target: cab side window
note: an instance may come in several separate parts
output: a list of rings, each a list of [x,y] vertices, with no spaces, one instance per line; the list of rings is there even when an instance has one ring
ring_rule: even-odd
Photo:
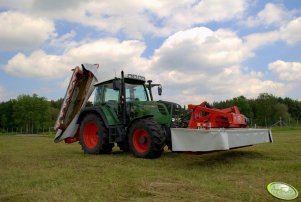
[[[105,94],[104,98],[104,102],[113,101],[114,101],[118,102],[119,98],[119,92],[118,90],[114,90],[113,87],[112,83],[108,84],[105,84],[104,89]]]
[[[102,87],[104,86],[97,86],[95,90],[94,99],[94,106],[97,106],[101,104],[102,102]]]

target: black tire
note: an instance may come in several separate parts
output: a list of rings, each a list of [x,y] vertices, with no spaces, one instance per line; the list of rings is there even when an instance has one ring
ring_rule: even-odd
[[[106,154],[111,153],[113,145],[115,144],[112,144],[108,143],[108,136],[107,129],[104,124],[101,118],[95,114],[87,114],[83,119],[80,125],[80,143],[84,152],[90,154],[97,154],[104,153]]]
[[[129,132],[128,137],[129,146],[135,157],[144,158],[156,158],[160,157],[163,151],[165,144],[165,136],[161,126],[151,119],[140,119],[135,122],[130,128]]]

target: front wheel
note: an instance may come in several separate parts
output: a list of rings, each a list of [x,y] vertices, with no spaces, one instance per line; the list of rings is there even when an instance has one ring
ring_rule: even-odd
[[[129,139],[129,144],[130,148],[134,155],[134,156],[142,158],[156,158],[160,157],[163,151],[163,149],[165,145],[165,136],[161,128],[161,126],[151,119],[140,119],[142,120],[137,120],[130,128],[128,137]]]
[[[84,117],[84,118],[81,123],[80,128],[80,143],[85,153],[93,154],[106,153],[110,153],[112,150],[113,145],[108,143],[107,138],[108,140],[108,136],[106,127],[105,127],[103,122],[100,118],[100,117],[94,114],[89,114]]]

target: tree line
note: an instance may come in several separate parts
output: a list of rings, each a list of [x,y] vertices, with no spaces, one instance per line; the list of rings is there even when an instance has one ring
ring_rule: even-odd
[[[218,108],[224,108],[229,107],[235,105],[239,108],[240,112],[246,116],[249,120],[249,125],[253,126],[257,125],[258,126],[266,127],[270,127],[274,125],[278,125],[291,126],[299,125],[301,121],[301,101],[291,99],[287,97],[283,98],[274,96],[274,95],[266,93],[261,93],[257,98],[253,99],[248,99],[243,96],[236,97],[232,99],[224,101],[217,102],[213,102],[213,107]]]
[[[13,131],[23,133],[36,133],[53,130],[53,127],[59,112],[63,99],[53,100],[48,100],[44,97],[40,97],[35,94],[31,95],[21,95],[14,99],[0,103],[0,132],[11,132]],[[248,99],[242,95],[226,101],[214,102],[211,105],[215,108],[225,108],[236,105],[239,109],[249,120],[249,125],[254,127],[255,125],[263,127],[269,127],[275,125],[299,125],[301,121],[301,102],[287,97],[285,98],[277,97],[271,94],[264,93],[253,99]]]
[[[49,131],[53,131],[53,127],[60,109],[63,99],[59,99],[55,101],[51,100],[51,102],[44,97],[40,97],[35,94],[31,95],[21,95],[16,98],[18,99],[12,99],[8,101],[0,103],[0,132],[9,132],[32,133],[36,133]]]

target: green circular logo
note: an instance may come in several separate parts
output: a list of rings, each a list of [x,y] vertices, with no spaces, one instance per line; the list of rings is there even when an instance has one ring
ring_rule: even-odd
[[[298,191],[292,186],[288,184],[280,182],[273,182],[269,184],[268,183],[267,189],[270,194],[277,198],[284,200],[292,200],[297,198],[298,196]]]

